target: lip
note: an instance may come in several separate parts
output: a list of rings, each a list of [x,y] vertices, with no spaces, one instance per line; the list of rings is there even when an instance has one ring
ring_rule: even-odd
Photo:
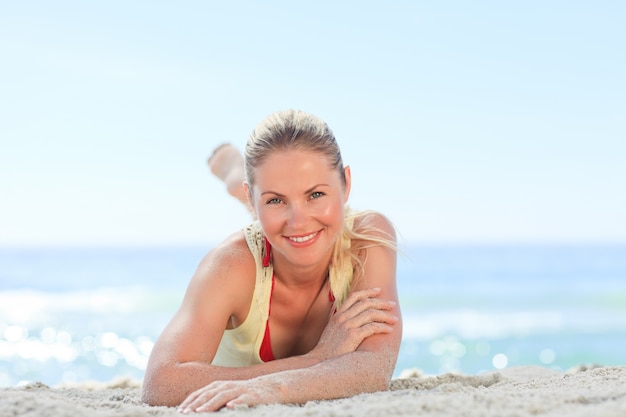
[[[314,232],[306,234],[294,236],[285,236],[285,239],[292,245],[298,247],[303,247],[308,246],[315,242],[321,233],[319,230]]]

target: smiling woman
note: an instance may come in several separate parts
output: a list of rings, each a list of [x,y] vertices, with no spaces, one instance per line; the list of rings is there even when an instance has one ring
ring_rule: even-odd
[[[246,198],[255,220],[249,227],[233,234],[204,257],[190,283],[181,306],[156,343],[150,358],[143,385],[143,399],[147,404],[177,406],[184,413],[217,410],[221,408],[266,403],[301,403],[311,400],[338,398],[387,389],[395,367],[402,331],[396,284],[395,232],[390,222],[378,212],[350,210],[347,206],[351,183],[350,169],[344,165],[333,133],[323,121],[305,112],[289,110],[271,115],[252,132],[246,147],[245,162],[228,148],[222,148],[222,159],[217,153],[211,167],[226,182],[230,193],[242,200]]]

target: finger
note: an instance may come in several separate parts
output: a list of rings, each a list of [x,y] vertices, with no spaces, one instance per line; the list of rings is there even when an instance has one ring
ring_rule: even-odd
[[[375,298],[366,298],[358,301],[348,308],[342,311],[338,311],[338,320],[341,321],[345,320],[349,320],[361,314],[366,311],[371,310],[389,311],[395,308],[397,304],[394,301]]]
[[[198,413],[207,412],[217,411],[224,407],[227,403],[233,399],[232,396],[227,395],[227,393],[222,392],[204,402],[193,409],[193,411]]]
[[[223,391],[215,386],[215,382],[197,390],[188,396],[178,408],[178,411],[185,414],[196,411],[198,407],[203,405],[212,398],[218,394]]]
[[[399,317],[392,313],[386,311],[374,309],[369,309],[362,312],[350,320],[349,323],[346,323],[347,327],[352,328],[357,328],[365,326],[371,323],[376,323],[387,324],[392,325],[398,322]]]
[[[390,325],[382,323],[376,322],[372,322],[359,328],[358,330],[360,339],[361,337],[361,342],[371,336],[378,334],[388,334],[392,332],[394,328]]]
[[[235,390],[224,389],[218,391],[206,392],[196,399],[188,408],[190,411],[197,412],[203,412],[216,411],[222,408],[231,400],[237,397],[240,394]]]
[[[386,333],[392,333],[394,326],[399,320],[398,316],[382,311],[373,310],[367,311],[348,321],[344,325],[345,331],[342,346],[350,351],[357,349],[364,339],[375,334]]]
[[[239,406],[252,406],[260,403],[260,401],[252,399],[250,396],[242,395],[229,401],[225,404],[225,408],[229,409],[233,409]]]
[[[392,309],[396,306],[396,302],[392,300],[378,297],[379,294],[366,293],[368,294],[361,294],[350,303],[350,305],[346,306],[346,310],[350,310],[357,307],[362,309],[369,308],[374,308],[388,310]]]
[[[188,395],[184,401],[179,405],[178,410],[181,412],[189,407],[189,405],[193,403],[201,394],[201,392],[206,388],[202,388],[195,391]]]
[[[377,334],[387,334],[393,332],[394,326],[385,323],[375,322],[371,322],[364,325],[350,330],[348,338],[354,343],[356,343],[355,349],[367,338]]]
[[[368,288],[366,289],[360,290],[350,293],[342,305],[340,309],[348,309],[352,307],[356,303],[362,300],[375,297],[380,294],[382,290],[379,288]]]

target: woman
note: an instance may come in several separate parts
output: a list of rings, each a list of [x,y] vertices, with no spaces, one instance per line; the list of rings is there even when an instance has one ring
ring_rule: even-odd
[[[246,146],[244,192],[256,221],[244,230],[236,232],[207,254],[200,264],[189,285],[181,306],[154,346],[145,376],[142,395],[147,404],[176,406],[184,413],[213,411],[221,408],[268,403],[303,403],[310,400],[330,399],[387,389],[394,370],[401,338],[401,323],[395,279],[396,258],[394,229],[388,220],[376,212],[355,212],[346,207],[351,185],[350,168],[344,166],[333,133],[323,121],[305,112],[289,110],[271,115],[253,131]],[[233,172],[243,172],[234,156],[232,170],[218,175],[228,183],[233,181]]]

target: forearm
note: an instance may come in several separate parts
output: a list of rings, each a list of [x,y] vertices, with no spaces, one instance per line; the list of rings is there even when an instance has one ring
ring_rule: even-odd
[[[343,398],[367,392],[374,392],[388,389],[395,363],[389,356],[379,352],[357,351],[321,362],[307,369],[295,369],[259,377],[259,382],[264,381],[276,385],[281,392],[282,403],[290,403],[299,404],[314,400],[323,400]]]
[[[142,391],[142,401],[150,405],[156,405],[175,406],[179,404],[192,392],[214,381],[223,380],[244,380],[290,370],[312,367],[321,361],[315,357],[305,356],[296,356],[251,366],[241,367],[227,367],[215,366],[208,363],[196,361],[192,362],[178,362],[174,363],[166,362],[159,365],[149,366],[145,376]]]

